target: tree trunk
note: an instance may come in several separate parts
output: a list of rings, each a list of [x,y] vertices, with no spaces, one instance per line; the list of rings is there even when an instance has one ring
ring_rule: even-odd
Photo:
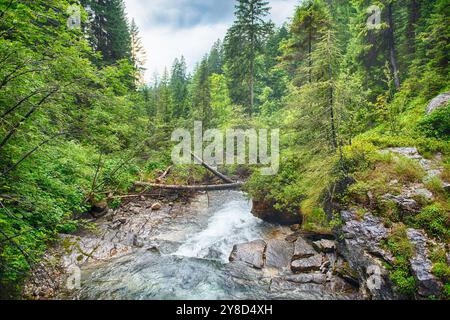
[[[166,185],[150,183],[142,182],[134,182],[135,186],[144,187],[150,187],[158,189],[168,190],[185,191],[215,191],[226,190],[239,189],[244,185],[241,182],[228,184],[210,185]]]
[[[236,182],[219,172],[210,166],[201,159],[195,155],[196,154],[191,153],[192,157],[196,160],[201,163],[203,167],[204,167],[212,173],[218,177],[222,180],[227,183],[234,183]]]
[[[337,135],[335,121],[335,113],[333,103],[334,105],[334,95],[333,82],[332,67],[330,63],[329,68],[329,82],[330,80],[329,89],[329,103],[330,117],[331,125],[332,141],[332,145],[335,150],[336,150],[338,146],[337,141]]]
[[[393,16],[393,6],[391,2],[388,6],[388,22],[389,26],[388,33],[388,43],[390,58],[392,69],[393,76],[396,89],[399,91],[401,83],[400,85],[399,71],[396,56],[395,41],[394,34],[395,30]]]
[[[408,47],[410,53],[413,54],[416,52],[416,41],[415,43],[416,37],[416,25],[419,19],[420,11],[420,5],[418,0],[411,0],[409,3],[409,8],[408,29],[407,28],[408,36]]]
[[[308,78],[309,83],[312,83],[312,18],[313,17],[309,16],[309,24],[308,47],[308,61],[309,71],[308,69],[309,75],[309,80]]]

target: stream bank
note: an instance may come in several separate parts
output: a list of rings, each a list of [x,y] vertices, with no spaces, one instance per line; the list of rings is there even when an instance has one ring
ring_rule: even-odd
[[[62,236],[62,244],[58,248],[62,269],[72,272],[80,268],[81,287],[67,290],[67,273],[61,272],[59,286],[49,298],[93,300],[100,299],[312,299],[359,299],[358,289],[334,271],[344,266],[344,261],[337,256],[334,245],[315,239],[317,243],[294,233],[290,228],[266,223],[251,214],[251,203],[243,193],[234,191],[217,191],[206,193],[198,193],[188,202],[167,199],[161,202],[159,210],[155,210],[155,199],[139,198],[97,220],[95,232],[85,231],[75,236]]]

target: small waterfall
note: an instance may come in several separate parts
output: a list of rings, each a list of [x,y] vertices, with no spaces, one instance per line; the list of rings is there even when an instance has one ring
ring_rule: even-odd
[[[213,208],[214,211],[208,221],[207,227],[198,233],[189,236],[186,241],[174,254],[180,256],[220,260],[226,263],[233,247],[236,244],[252,241],[261,238],[261,228],[264,224],[262,221],[256,218],[250,213],[251,209],[251,203],[244,198],[244,195],[236,192],[233,198],[238,198],[223,203],[219,208]]]

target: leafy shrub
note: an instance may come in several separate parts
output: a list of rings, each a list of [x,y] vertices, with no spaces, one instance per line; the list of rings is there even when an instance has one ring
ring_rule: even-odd
[[[430,115],[423,119],[419,124],[419,129],[426,137],[446,140],[450,140],[450,104],[447,107],[439,109],[435,111]]]
[[[424,208],[418,215],[413,218],[413,224],[418,228],[422,228],[426,230],[429,234],[435,237],[445,240],[450,236],[449,223],[449,217],[448,213],[440,204],[434,204]]]
[[[372,144],[367,142],[361,141],[355,141],[351,146],[347,146],[343,148],[343,166],[351,173],[358,171],[367,170],[374,161],[378,153],[376,147]]]
[[[390,277],[399,292],[410,297],[414,296],[416,289],[416,282],[410,271],[409,260],[413,253],[413,248],[407,237],[406,227],[402,224],[398,224],[393,226],[391,235],[389,237],[385,245],[389,251],[393,254],[395,259],[392,267],[393,269],[390,275]]]

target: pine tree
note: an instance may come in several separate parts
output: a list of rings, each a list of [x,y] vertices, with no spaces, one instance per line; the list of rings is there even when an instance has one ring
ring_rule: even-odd
[[[301,86],[305,81],[312,82],[312,74],[308,73],[307,77],[301,76],[297,76],[302,73],[299,69],[307,67],[310,71],[313,64],[312,53],[317,42],[320,40],[321,32],[329,26],[329,19],[326,4],[323,0],[305,0],[296,10],[290,30],[291,36],[289,40],[284,43],[284,55],[283,60],[286,67],[295,84]]]
[[[192,82],[192,89],[191,93],[192,97],[192,114],[195,120],[202,121],[205,128],[208,128],[211,122],[211,94],[210,73],[208,69],[208,61],[207,57],[204,57],[198,66],[195,72]]]
[[[246,82],[248,87],[248,91],[247,110],[250,115],[255,111],[255,61],[257,56],[262,52],[264,45],[264,41],[271,32],[273,28],[273,24],[265,20],[271,11],[267,1],[261,0],[238,0],[235,13],[236,20],[233,25],[227,33],[225,42],[226,58],[228,63],[228,67],[232,74],[243,83]],[[240,103],[244,101],[234,101]]]
[[[139,35],[139,30],[136,24],[133,18],[130,26],[131,54],[131,61],[135,69],[137,74],[136,79],[137,84],[143,84],[143,73],[145,70],[144,66],[146,61],[146,56],[145,58],[146,53]]]
[[[217,40],[214,44],[208,56],[208,68],[211,74],[222,74],[223,72],[224,56],[224,49],[221,40]]]
[[[103,57],[103,61],[107,64],[112,64],[121,59],[131,59],[131,40],[130,31],[127,18],[125,12],[125,6],[123,0],[85,0],[83,3],[84,7],[89,5],[92,10],[92,20],[90,28],[91,32],[90,38],[91,44],[96,51],[102,53]]]
[[[188,80],[186,62],[184,57],[182,55],[181,59],[175,59],[171,72],[170,87],[171,94],[172,100],[171,99],[172,105],[171,110],[173,118],[178,118],[183,117],[188,115],[187,99],[188,93]]]

